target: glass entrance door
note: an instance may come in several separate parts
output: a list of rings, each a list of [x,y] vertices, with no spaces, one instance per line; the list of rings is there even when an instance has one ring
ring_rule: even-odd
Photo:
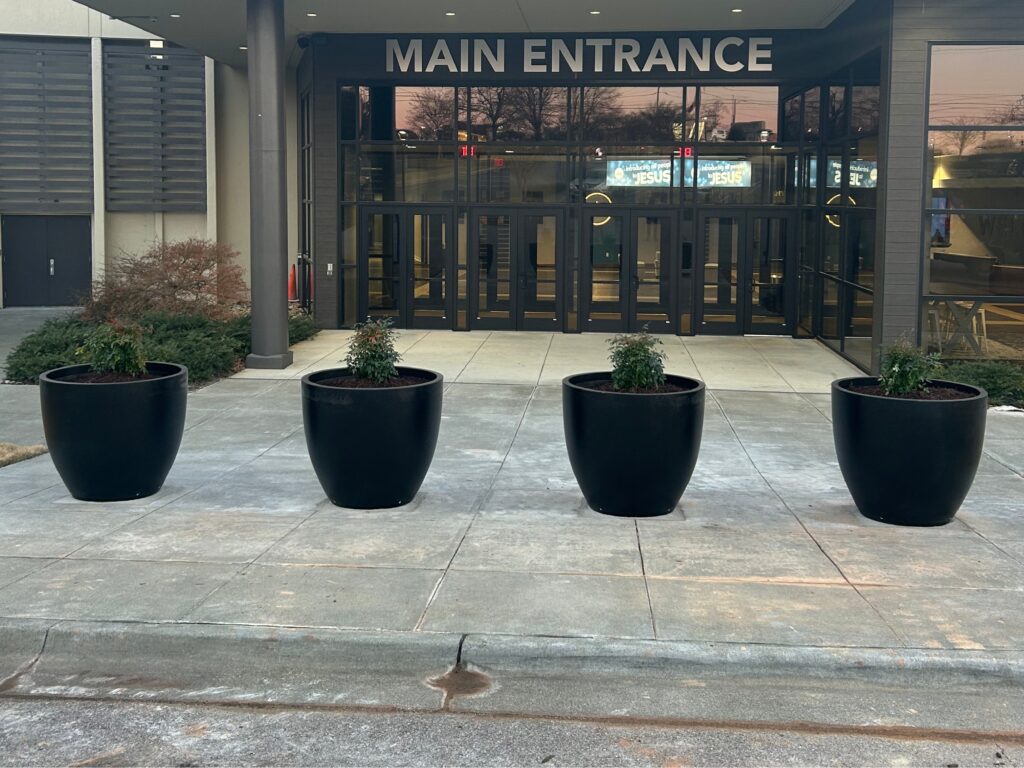
[[[499,212],[477,211],[471,216],[471,284],[472,326],[476,328],[518,330],[561,330],[562,304],[562,213],[557,211],[506,211]]]
[[[364,211],[360,268],[360,320],[369,317],[391,317],[398,328],[447,328],[451,326],[451,304],[450,277],[453,267],[453,237],[450,212],[446,210],[371,209]]]
[[[793,222],[788,214],[761,213],[745,211],[707,211],[702,214],[700,227],[703,257],[702,309],[701,327],[704,332],[734,334],[792,334],[793,296],[792,287],[787,279],[790,269]]]
[[[582,300],[584,315],[584,330],[634,332],[646,326],[653,332],[675,333],[678,280],[676,216],[670,212],[633,210],[612,213],[590,212],[585,217]]]

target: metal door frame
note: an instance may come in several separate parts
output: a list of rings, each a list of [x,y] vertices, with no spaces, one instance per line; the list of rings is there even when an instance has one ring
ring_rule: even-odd
[[[667,256],[667,263],[669,285],[668,321],[662,326],[649,329],[653,333],[678,334],[680,298],[680,210],[674,209],[640,207],[607,207],[607,212],[602,205],[601,209],[588,208],[583,211],[580,259],[580,316],[581,330],[623,333],[640,331],[644,325],[637,318],[639,278],[637,272],[637,245],[638,221],[642,218],[655,218],[668,219],[670,243]],[[618,217],[624,220],[622,250],[620,258],[620,321],[590,319],[592,288],[591,233],[591,217]]]
[[[445,329],[453,328],[455,323],[455,263],[457,258],[458,234],[455,228],[455,215],[451,206],[424,205],[366,205],[359,208],[359,223],[357,273],[359,322],[365,320],[369,315],[368,274],[369,218],[375,215],[389,215],[397,217],[397,233],[398,241],[396,245],[398,282],[396,328]],[[413,294],[415,276],[412,269],[412,218],[416,215],[444,215],[447,231],[447,251],[444,271],[445,289],[445,317],[438,321],[416,322]]]
[[[796,211],[758,207],[737,208],[703,208],[698,211],[696,239],[698,244],[698,257],[694,266],[696,301],[694,309],[695,323],[700,333],[723,335],[765,335],[794,336],[796,332],[795,324],[797,292],[793,284],[797,274],[795,260],[797,256],[794,239],[796,231]],[[784,331],[754,325],[751,305],[754,261],[752,257],[754,219],[777,218],[785,220],[787,233],[784,286]],[[710,329],[705,323],[705,288],[706,221],[712,218],[732,218],[738,221],[738,235],[741,239],[737,252],[738,272],[736,307],[736,320],[732,323],[715,323]]]

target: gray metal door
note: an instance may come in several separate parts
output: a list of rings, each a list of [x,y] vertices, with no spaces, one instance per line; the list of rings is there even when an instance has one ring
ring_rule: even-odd
[[[29,216],[14,215],[2,217],[3,290],[4,306],[71,306],[77,304],[89,293],[91,280],[91,222],[88,216]]]

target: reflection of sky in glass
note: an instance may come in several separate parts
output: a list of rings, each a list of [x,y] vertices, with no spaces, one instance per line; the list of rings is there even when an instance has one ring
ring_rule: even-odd
[[[703,87],[701,93],[701,110],[706,117],[709,105],[718,102],[722,107],[721,117],[724,125],[728,126],[732,122],[733,108],[735,103],[736,122],[741,123],[763,121],[768,129],[773,130],[777,127],[778,89],[774,87],[755,86],[743,87],[738,85],[728,87]]]
[[[930,121],[932,125],[982,124],[1001,123],[1010,106],[1024,95],[1024,45],[984,45],[956,46],[936,45],[932,50]]]

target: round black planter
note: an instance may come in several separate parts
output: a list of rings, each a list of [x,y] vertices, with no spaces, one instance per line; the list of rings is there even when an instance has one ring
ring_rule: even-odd
[[[878,378],[854,377],[834,381],[831,388],[834,443],[838,459],[845,481],[860,512],[868,518],[887,523],[912,526],[934,526],[946,524],[952,520],[971,487],[980,461],[984,439],[988,399],[986,391],[969,385],[940,381],[934,384],[961,390],[970,396],[959,400],[912,400],[856,393],[850,390],[851,385],[878,384]]]
[[[634,394],[593,390],[580,384],[611,379],[608,371],[569,376],[562,381],[564,431],[571,466],[589,507],[603,514],[627,517],[650,517],[668,514],[676,507],[692,475],[699,454],[704,416],[705,386],[703,381],[668,375],[667,382],[686,388],[683,392],[656,394]]]
[[[421,384],[389,388],[349,388],[325,386],[318,382],[348,374],[348,369],[330,369],[309,374],[302,379],[302,408],[307,446],[315,472],[330,501],[338,506],[362,509],[390,508],[407,504],[415,497],[428,471],[437,443],[442,409],[443,377],[435,371],[398,367],[399,374],[424,378]]]
[[[183,365],[149,361],[147,370],[160,378],[118,383],[80,383],[65,381],[67,377],[91,371],[89,364],[55,369],[42,374],[39,381],[42,416],[47,447],[60,476],[73,498],[89,501],[122,501],[150,496],[160,490],[175,460],[183,435],[186,410],[188,372]]]

